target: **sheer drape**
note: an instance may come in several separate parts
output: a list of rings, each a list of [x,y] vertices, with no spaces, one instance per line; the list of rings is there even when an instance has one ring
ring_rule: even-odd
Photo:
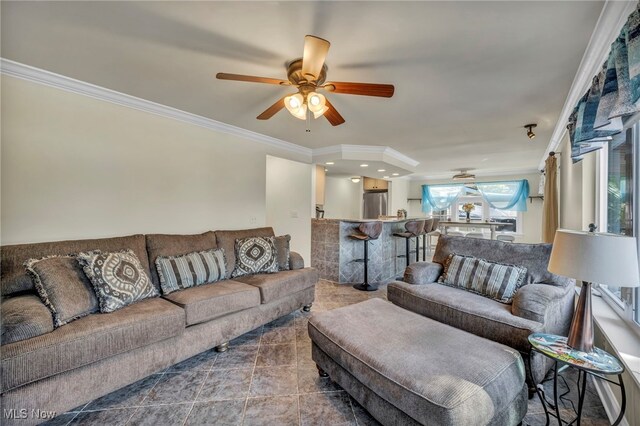
[[[529,195],[529,184],[527,180],[522,180],[518,181],[512,181],[477,183],[476,185],[480,193],[492,208],[496,209],[516,211],[527,211],[527,206],[526,202]]]
[[[478,182],[473,184],[477,189],[482,198],[487,201],[490,206],[495,209],[518,211],[527,211],[527,206],[526,201],[529,195],[529,184],[527,180],[520,180],[516,181],[484,182]],[[468,191],[467,184],[454,184],[426,185],[422,185],[422,212],[429,213],[434,210],[444,210],[449,208],[456,199]]]

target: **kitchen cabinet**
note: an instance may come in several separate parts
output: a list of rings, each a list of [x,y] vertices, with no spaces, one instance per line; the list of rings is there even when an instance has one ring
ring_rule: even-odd
[[[363,187],[365,191],[376,190],[388,190],[388,181],[381,179],[379,179],[364,177],[363,182]]]

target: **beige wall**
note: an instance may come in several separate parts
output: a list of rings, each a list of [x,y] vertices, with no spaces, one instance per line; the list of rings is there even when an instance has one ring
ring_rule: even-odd
[[[326,176],[325,185],[325,202],[324,206],[325,214],[324,218],[347,219],[359,219],[361,216],[361,209],[363,189],[362,180],[358,183],[353,183],[349,177],[345,176]]]
[[[523,212],[523,218],[522,235],[516,236],[516,242],[537,243],[541,242],[542,206],[542,199],[535,199],[531,202],[527,200],[527,212]],[[540,174],[528,174],[524,175],[513,175],[482,177],[478,177],[477,181],[492,181],[528,179],[530,187],[530,195],[534,196],[538,196],[538,187],[540,178]],[[427,184],[436,184],[453,182],[450,180],[419,180],[409,182],[409,198],[422,198],[422,185]],[[415,217],[426,216],[421,210],[420,202],[415,201],[409,202],[409,217]]]
[[[2,75],[1,220],[1,244],[112,236],[136,233],[196,233],[211,229],[249,228],[267,224],[265,183],[266,175],[266,155],[288,156],[259,143],[125,107]]]
[[[598,152],[586,154],[583,160],[575,164],[572,163],[570,151],[570,142],[567,135],[561,145],[559,180],[560,184],[559,195],[559,224],[560,228],[576,230],[588,230],[589,223],[596,223],[596,190],[596,181],[598,162]]]
[[[276,235],[290,234],[292,238],[291,243],[291,250],[298,252],[303,256],[306,265],[310,265],[311,240],[312,194],[313,190],[312,183],[312,165],[271,156],[267,156],[266,161],[266,223],[274,228]]]
[[[409,210],[408,198],[409,196],[409,180],[406,178],[397,178],[391,180],[390,184],[389,197],[389,203],[388,214],[392,216],[396,215],[398,210],[401,209]]]

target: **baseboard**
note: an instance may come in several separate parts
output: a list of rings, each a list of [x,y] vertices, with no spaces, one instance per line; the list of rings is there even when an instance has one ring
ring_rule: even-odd
[[[613,392],[612,391],[609,383],[598,378],[594,377],[593,383],[597,393],[604,407],[610,423],[613,423],[619,414],[620,410],[620,405]],[[625,417],[620,421],[620,426],[630,426]]]

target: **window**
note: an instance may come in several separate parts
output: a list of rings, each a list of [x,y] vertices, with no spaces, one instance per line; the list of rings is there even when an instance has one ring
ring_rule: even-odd
[[[522,233],[522,212],[494,209],[473,189],[468,188],[466,194],[458,198],[452,206],[453,211],[457,211],[457,221],[464,221],[467,213],[462,210],[462,205],[466,203],[473,203],[476,207],[470,214],[471,220],[500,222],[505,224],[495,228],[499,232],[505,232]],[[480,232],[484,230],[479,228],[475,231]]]
[[[600,190],[599,229],[615,234],[638,237],[638,198],[639,190],[638,179],[639,155],[637,147],[640,136],[640,125],[637,118],[625,126],[626,131],[614,136],[607,146],[600,151]],[[638,290],[628,289],[617,287],[613,284],[600,286],[605,300],[626,320],[635,324],[640,323]]]

